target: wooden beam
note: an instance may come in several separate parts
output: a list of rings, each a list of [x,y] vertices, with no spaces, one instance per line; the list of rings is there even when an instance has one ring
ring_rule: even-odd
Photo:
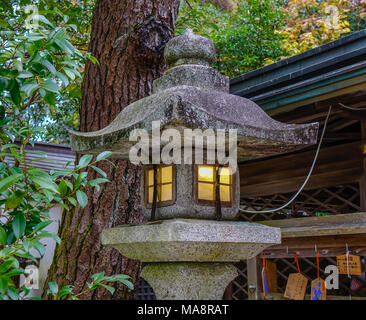
[[[259,161],[239,164],[241,197],[270,195],[277,193],[285,193],[297,191],[303,182],[308,172],[314,157],[315,150],[303,152]],[[358,182],[363,174],[363,151],[366,141],[361,141],[334,146],[321,149],[317,162],[312,175],[305,188],[307,190],[332,186],[339,184]]]
[[[342,118],[327,126],[327,130],[332,132],[336,132],[354,124],[358,122],[360,120],[358,119],[346,119]]]
[[[289,258],[293,257],[295,252],[301,257],[312,257],[316,256],[315,245],[320,253],[321,257],[333,257],[345,253],[347,243],[351,253],[359,255],[366,255],[366,212],[359,212],[361,213],[344,214],[316,217],[312,217],[265,221],[257,222],[269,226],[281,228],[281,244],[273,246],[265,250],[266,255],[270,258]]]
[[[324,216],[275,220],[268,220],[257,222],[268,226],[281,228],[281,234],[282,238],[316,237],[328,235],[364,234],[366,234],[366,212],[360,212],[362,213],[343,214]]]
[[[366,297],[356,297],[342,296],[327,295],[327,300],[366,300]],[[282,295],[284,294],[278,293],[269,293],[268,295],[272,296],[274,299],[275,300],[289,300]],[[306,293],[304,301],[305,300],[311,300],[311,295],[307,294]],[[264,296],[262,292],[261,295],[261,299],[264,300]]]
[[[349,234],[347,235],[333,235],[309,237],[289,238],[283,238],[281,244],[270,247],[264,251],[268,258],[293,258],[296,251],[299,257],[315,257],[316,254],[315,247],[321,256],[319,257],[335,257],[346,253],[346,244],[348,245],[349,251],[352,254],[363,256],[366,254],[366,234]]]
[[[260,264],[258,256],[251,259],[247,260],[247,266],[248,288],[248,300],[260,300],[261,286],[261,275]]]
[[[366,158],[364,153],[363,152],[362,169],[362,174],[359,182],[360,190],[360,204],[361,210],[362,210],[366,211]],[[361,134],[363,139],[365,138],[366,140],[366,121],[362,121],[364,122],[361,122]]]
[[[326,132],[324,136],[324,140],[327,141],[333,141],[352,140],[360,140],[361,138],[361,134],[358,132],[352,132],[340,133],[330,132]]]
[[[291,102],[293,101],[288,101],[288,103],[284,102],[280,103],[280,105],[268,110],[267,113],[271,116],[282,113],[287,112],[301,106],[306,105],[320,101],[327,100],[338,97],[341,95],[351,94],[361,90],[365,90],[365,79],[359,79],[353,78],[352,81],[341,82],[337,84],[339,89],[331,91],[331,92],[314,96],[306,99],[302,99],[298,98],[297,101]],[[265,110],[269,107],[269,103],[267,104],[260,104]],[[296,100],[296,96],[291,98]],[[355,83],[359,81],[361,83]]]
[[[331,228],[338,225],[348,224],[355,225],[361,225],[366,224],[366,212],[359,212],[357,213],[343,214],[323,216],[313,217],[308,217],[287,219],[264,221],[257,222],[262,224],[274,227],[279,227],[284,230],[291,228],[316,227],[327,227]]]

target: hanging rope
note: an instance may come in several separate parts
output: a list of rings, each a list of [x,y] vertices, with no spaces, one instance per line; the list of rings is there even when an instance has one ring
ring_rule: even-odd
[[[313,161],[307,176],[301,187],[287,203],[277,208],[265,210],[260,211],[243,209],[242,207],[239,207],[239,210],[246,213],[270,213],[278,211],[286,207],[292,203],[297,197],[301,192],[309,180],[315,165],[322,143],[326,128],[329,118],[331,112],[332,106],[330,106],[329,109],[328,113],[326,117],[324,125],[320,139],[318,145]]]
[[[348,278],[351,278],[349,270],[349,255],[348,244],[346,244],[346,258],[347,268],[347,272]]]
[[[264,299],[267,300],[269,299],[266,296],[269,290],[268,291],[268,286],[266,272],[265,268],[266,268],[265,254],[263,251],[263,259],[262,274],[263,290]]]
[[[220,194],[220,178],[222,165],[219,164],[217,168],[216,175],[215,195],[216,199],[215,204],[216,202],[216,220],[221,221],[222,219],[222,212]]]
[[[365,111],[366,109],[366,108],[356,108],[347,106],[341,103],[338,103],[338,105],[346,109],[348,109],[354,111]]]
[[[294,257],[294,259],[297,265],[298,271],[298,273],[301,273],[299,265],[298,256],[297,252],[295,252]]]

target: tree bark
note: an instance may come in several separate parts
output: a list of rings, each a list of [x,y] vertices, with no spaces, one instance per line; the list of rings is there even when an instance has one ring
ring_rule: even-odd
[[[114,119],[125,106],[150,94],[153,80],[161,76],[165,68],[163,57],[163,50],[168,40],[172,37],[180,0],[167,0],[163,1],[147,0],[98,0],[94,11],[89,52],[98,59],[100,66],[87,62],[82,89],[82,103],[80,111],[80,131],[94,131],[105,127]],[[106,163],[98,165],[107,173],[111,182],[101,186],[100,192],[90,188],[87,193],[89,200],[87,207],[83,210],[78,209],[63,214],[59,234],[61,238],[61,245],[57,247],[47,281],[56,281],[60,287],[67,284],[74,285],[76,294],[87,288],[86,284],[94,273],[104,271],[107,276],[122,273],[130,275],[135,286],[139,277],[140,263],[123,257],[115,249],[101,246],[101,230],[123,224],[143,221],[139,194],[141,168],[126,161],[115,161],[116,169]],[[103,287],[79,297],[83,299],[133,299],[136,292],[129,292],[126,286],[115,283],[116,290],[112,297]],[[88,170],[88,178],[96,178],[100,176],[93,170]]]

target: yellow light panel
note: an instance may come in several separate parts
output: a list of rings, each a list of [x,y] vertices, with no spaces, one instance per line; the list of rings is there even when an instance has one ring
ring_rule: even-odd
[[[231,169],[229,168],[223,167],[225,168],[221,168],[220,173],[220,183],[229,184],[231,184]]]
[[[203,200],[214,200],[214,184],[202,183],[198,183],[198,199]]]
[[[172,191],[172,184],[164,184],[166,185],[161,185],[160,201],[168,201],[172,200],[173,196]]]
[[[171,183],[172,181],[172,168],[173,170],[172,166],[167,166],[169,167],[163,167],[159,170],[161,170],[161,183]]]
[[[231,196],[230,191],[231,187],[227,186],[225,186],[221,185],[220,188],[220,201],[229,202],[231,201]]]
[[[153,187],[149,187],[148,190],[148,201],[146,202],[151,203],[153,202],[153,192],[154,188]]]
[[[148,186],[152,186],[154,183],[154,170],[152,169],[150,170],[148,170],[147,177],[147,184]]]
[[[214,167],[210,166],[199,166],[198,169],[198,180],[201,181],[213,182],[214,180]]]

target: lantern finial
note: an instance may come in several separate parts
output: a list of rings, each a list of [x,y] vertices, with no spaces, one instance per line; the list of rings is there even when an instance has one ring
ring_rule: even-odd
[[[164,56],[167,63],[170,67],[176,66],[184,64],[195,64],[208,66],[216,61],[216,53],[215,48],[211,40],[201,36],[195,35],[191,29],[186,29],[185,33],[170,40],[167,45],[164,52]]]

